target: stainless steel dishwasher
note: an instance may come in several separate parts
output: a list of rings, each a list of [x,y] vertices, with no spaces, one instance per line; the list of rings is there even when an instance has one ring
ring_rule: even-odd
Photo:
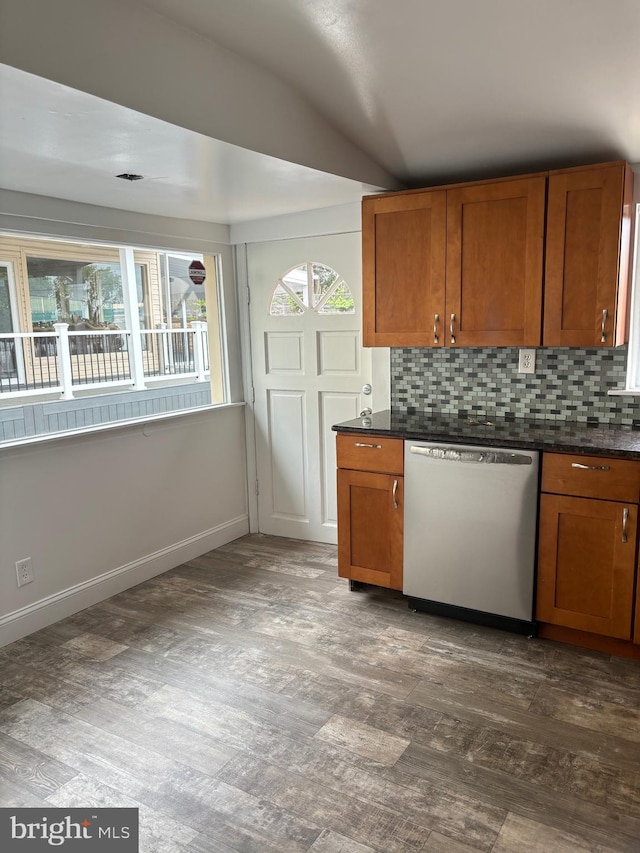
[[[533,598],[538,486],[538,453],[498,448],[405,441],[404,593],[410,597],[409,605],[417,610],[460,618],[530,634],[536,632],[533,617]]]

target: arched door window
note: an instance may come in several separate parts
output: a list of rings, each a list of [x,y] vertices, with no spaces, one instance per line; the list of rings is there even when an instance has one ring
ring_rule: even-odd
[[[285,316],[300,315],[308,311],[321,315],[336,314],[355,314],[354,301],[349,287],[339,273],[326,265],[314,262],[308,262],[291,269],[278,279],[271,296],[269,310],[270,316]]]

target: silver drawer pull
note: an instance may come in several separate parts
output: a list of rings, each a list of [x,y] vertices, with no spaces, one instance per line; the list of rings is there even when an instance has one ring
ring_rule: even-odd
[[[608,315],[608,311],[605,307],[602,312],[601,338],[601,342],[606,342],[606,333],[605,328]]]
[[[395,479],[393,484],[392,495],[394,509],[398,509],[398,504],[396,494],[397,496],[398,481],[399,480]]]
[[[622,542],[626,544],[628,540],[627,531],[629,512],[629,510],[626,506],[623,510],[622,536]]]
[[[584,470],[605,471],[609,471],[611,467],[607,465],[595,466],[585,465],[580,463],[572,463],[570,467]]]
[[[382,446],[378,444],[356,442],[354,447],[368,448],[377,449],[381,449]]]

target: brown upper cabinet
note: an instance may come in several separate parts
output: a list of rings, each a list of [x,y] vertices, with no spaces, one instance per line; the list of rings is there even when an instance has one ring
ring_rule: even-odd
[[[544,345],[586,347],[619,345],[627,340],[627,295],[631,236],[632,172],[626,163],[618,162],[591,167],[550,173],[548,187],[548,209],[545,276]]]
[[[443,342],[442,323],[445,305],[446,211],[446,193],[441,191],[404,195],[393,195],[363,199],[362,215],[363,261],[363,341],[365,346],[441,346]]]
[[[626,162],[619,162],[509,179],[487,181],[363,198],[362,210],[364,346],[612,346],[626,340],[626,315],[632,204],[632,174]],[[543,292],[543,258],[546,251]]]
[[[447,194],[447,247],[446,288],[447,346],[535,346],[541,343],[542,287],[545,189],[545,177],[504,181],[450,190]]]

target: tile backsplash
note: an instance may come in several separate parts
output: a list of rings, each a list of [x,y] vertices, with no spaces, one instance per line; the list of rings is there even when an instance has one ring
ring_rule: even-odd
[[[640,426],[640,398],[608,396],[608,390],[625,387],[627,347],[613,349],[536,348],[536,372],[532,375],[518,373],[518,348],[473,348],[459,349],[395,348],[391,350],[391,401],[394,408],[409,408],[465,416],[478,414],[499,417],[517,417]]]

